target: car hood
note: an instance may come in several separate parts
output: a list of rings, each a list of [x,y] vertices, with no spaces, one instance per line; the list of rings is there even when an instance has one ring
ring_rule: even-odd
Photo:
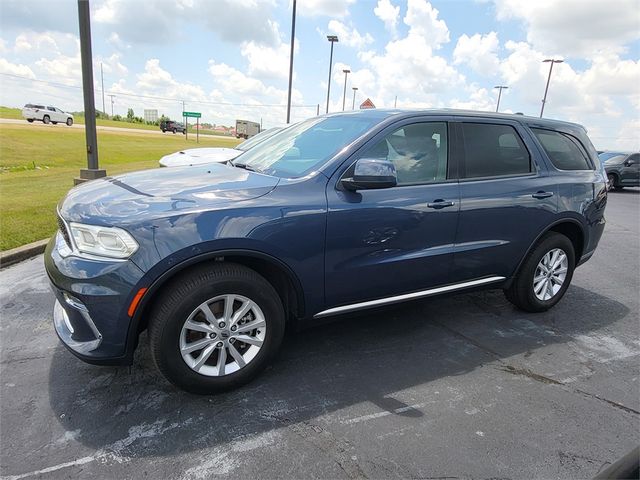
[[[277,178],[222,164],[210,164],[205,166],[183,167],[168,169],[155,169],[105,178],[88,182],[72,189],[58,207],[64,220],[101,225],[122,225],[194,211],[230,206],[239,201],[254,199],[270,192],[279,183]]]
[[[160,165],[164,167],[171,167],[197,165],[208,163],[221,163],[238,157],[243,151],[231,148],[196,148],[194,149],[187,149],[167,155],[161,158]]]

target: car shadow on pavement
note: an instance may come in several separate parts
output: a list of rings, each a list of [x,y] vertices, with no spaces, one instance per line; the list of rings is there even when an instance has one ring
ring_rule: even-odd
[[[616,322],[628,313],[628,308],[619,302],[572,285],[563,300],[551,311],[540,314],[529,314],[515,310],[504,298],[501,291],[487,291],[417,302],[344,317],[333,323],[288,335],[280,355],[273,365],[252,383],[236,391],[210,397],[187,394],[171,386],[157,373],[148,353],[146,338],[142,338],[133,367],[96,367],[79,362],[60,346],[53,355],[49,379],[50,407],[66,431],[73,432],[75,440],[98,451],[129,457],[162,456],[206,449],[284,427],[298,425],[308,426],[316,417],[331,413],[347,424],[351,421],[342,410],[366,402],[373,404],[368,410],[417,419],[423,415],[419,407],[408,405],[394,397],[394,393],[417,386],[428,392],[429,382],[467,373],[486,364],[496,364],[495,377],[518,371],[516,354],[526,356],[549,344],[562,344]]]

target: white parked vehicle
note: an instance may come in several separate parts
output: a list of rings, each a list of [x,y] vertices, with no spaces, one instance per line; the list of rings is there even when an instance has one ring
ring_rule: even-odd
[[[213,148],[197,148],[184,150],[167,155],[161,158],[159,163],[161,167],[169,167],[190,166],[211,163],[222,163],[234,159],[246,151],[258,144],[266,140],[282,130],[281,128],[272,128],[263,131],[233,148],[225,148],[221,147]]]
[[[31,123],[35,120],[41,121],[46,124],[53,123],[51,124],[65,123],[69,126],[73,125],[74,118],[72,114],[63,111],[57,107],[32,104],[26,104],[22,111],[22,115],[27,121]]]

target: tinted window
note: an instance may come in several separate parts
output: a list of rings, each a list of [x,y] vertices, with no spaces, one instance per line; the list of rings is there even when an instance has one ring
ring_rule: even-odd
[[[638,164],[640,161],[640,154],[634,154],[630,156],[628,160],[632,162],[634,164]]]
[[[56,111],[54,107],[47,107],[47,110],[52,111],[56,112],[54,111]]]
[[[394,163],[397,173],[398,185],[437,182],[446,180],[448,155],[447,124],[443,122],[426,122],[407,125],[393,132],[364,153],[360,158],[369,158],[384,159]]]
[[[526,174],[532,171],[530,155],[516,131],[513,127],[505,125],[470,123],[462,123],[464,139],[465,153],[464,177],[471,178]]]
[[[533,128],[532,130],[542,145],[552,163],[557,169],[564,170],[591,170],[592,168],[588,159],[583,149],[579,144],[578,140],[569,135],[563,133]]]

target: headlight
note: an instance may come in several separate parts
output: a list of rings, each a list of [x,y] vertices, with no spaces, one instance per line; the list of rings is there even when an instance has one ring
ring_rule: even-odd
[[[119,228],[113,227],[105,227],[81,224],[77,223],[70,223],[69,227],[76,247],[79,252],[100,256],[121,259],[125,259],[131,256],[138,248],[138,244],[129,233]]]

